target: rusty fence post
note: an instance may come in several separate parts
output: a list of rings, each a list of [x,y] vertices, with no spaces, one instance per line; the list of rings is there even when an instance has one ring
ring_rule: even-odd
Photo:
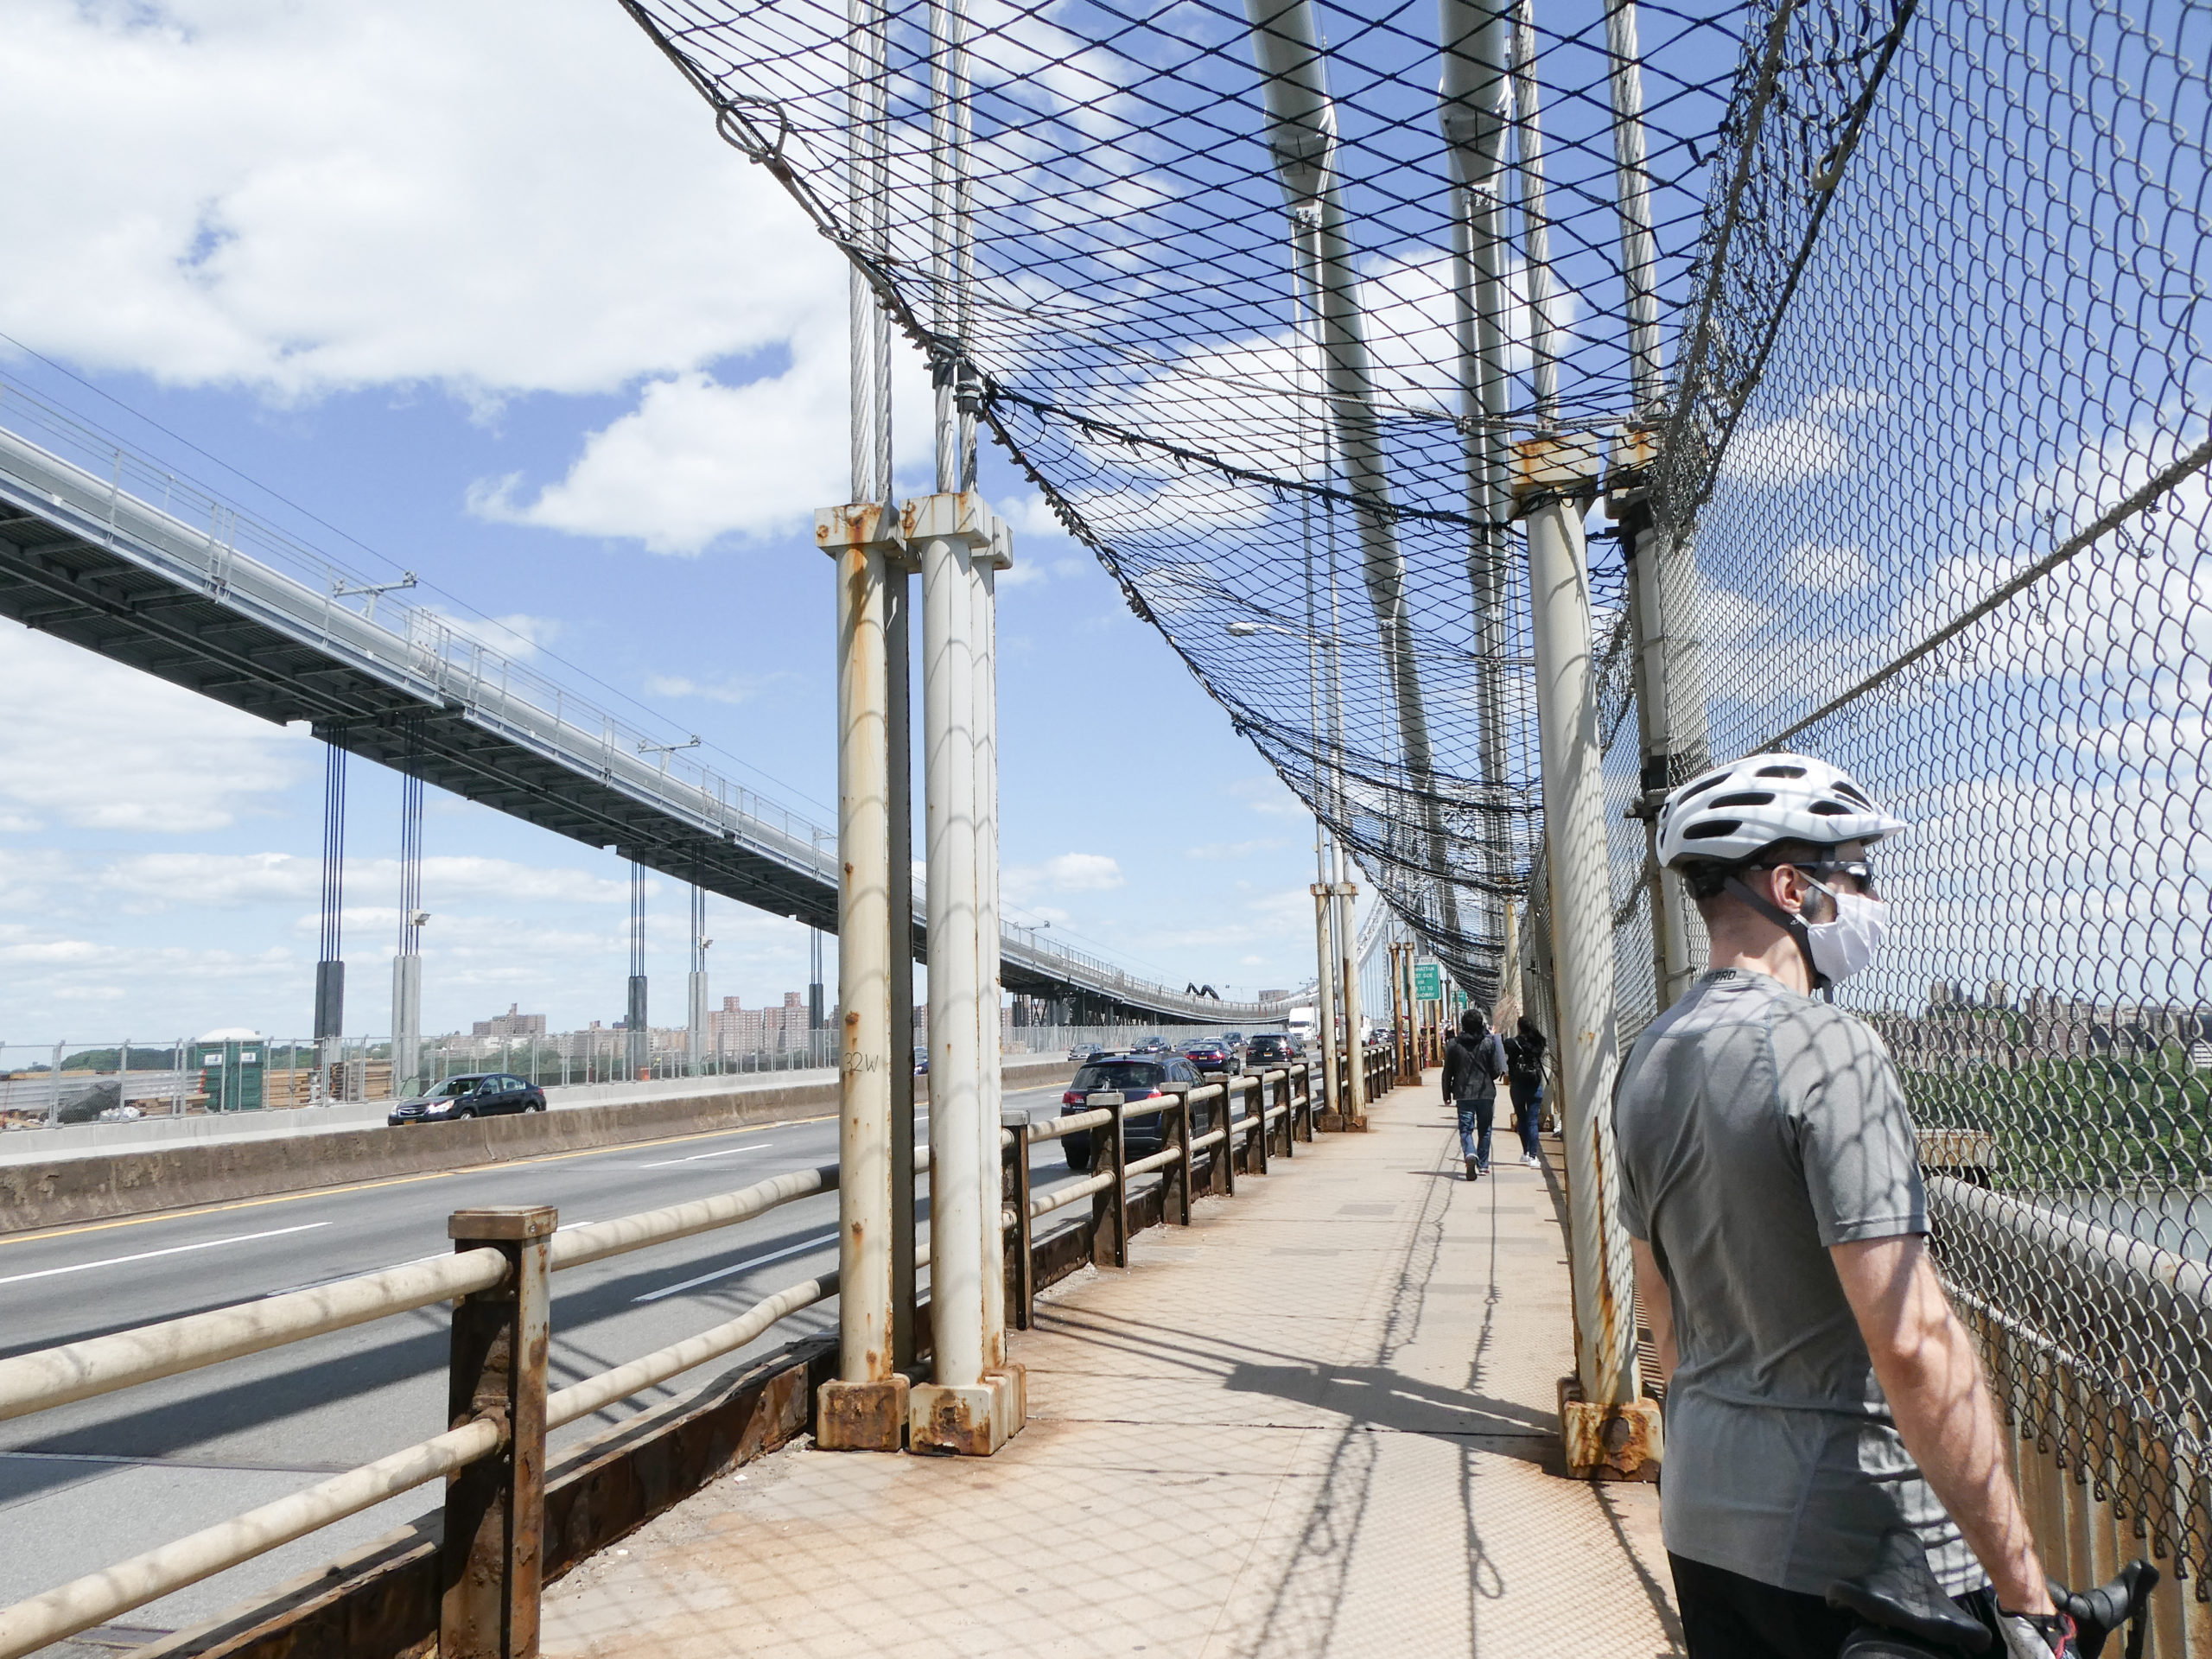
[[[1287,1066],[1277,1078],[1272,1075],[1262,1079],[1262,1093],[1263,1100],[1271,1094],[1281,1111],[1281,1155],[1287,1159],[1294,1155],[1294,1115],[1289,1071]]]
[[[1221,1146],[1214,1151],[1215,1168],[1221,1171],[1221,1179],[1214,1184],[1226,1200],[1236,1198],[1236,1119],[1231,1116],[1237,1105],[1230,1097],[1227,1078],[1221,1082]]]
[[[1247,1096],[1253,1126],[1250,1142],[1252,1172],[1265,1175],[1268,1167],[1268,1128],[1265,1116],[1266,1101],[1264,1090],[1258,1086],[1258,1079],[1240,1077],[1236,1080],[1237,1092]]]
[[[549,1342],[548,1257],[558,1214],[552,1205],[461,1209],[449,1216],[448,1231],[457,1252],[494,1248],[508,1258],[509,1274],[498,1286],[464,1296],[454,1306],[451,1322],[448,1428],[487,1418],[500,1422],[507,1432],[500,1451],[456,1472],[447,1479],[440,1560],[441,1607],[438,1651],[442,1659],[530,1659],[537,1653],[543,1523],[546,1374]]]
[[[1192,1224],[1193,1160],[1191,1146],[1192,1136],[1187,1095],[1178,1097],[1174,1114],[1174,1145],[1179,1155],[1176,1162],[1169,1166],[1165,1176],[1168,1186],[1163,1192],[1162,1217],[1183,1227]]]
[[[1112,1181],[1107,1188],[1093,1195],[1091,1256],[1094,1266],[1128,1267],[1128,1243],[1124,1093],[1103,1090],[1085,1096],[1086,1108],[1106,1108],[1113,1113],[1111,1123],[1091,1130],[1090,1168],[1092,1175],[1111,1173]]]
[[[1001,1126],[1013,1136],[1002,1182],[1014,1219],[1012,1237],[1013,1248],[1007,1260],[1007,1297],[1013,1308],[1015,1329],[1026,1331],[1033,1327],[1034,1280],[1033,1253],[1033,1219],[1030,1211],[1031,1122],[1026,1112],[1011,1110],[1001,1113]]]

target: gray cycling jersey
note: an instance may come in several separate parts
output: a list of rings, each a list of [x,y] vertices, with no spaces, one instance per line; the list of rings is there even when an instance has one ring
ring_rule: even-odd
[[[1936,1575],[1954,1595],[1986,1582],[1980,1567],[1902,1445],[1827,1252],[1834,1243],[1926,1232],[1926,1201],[1909,1112],[1887,1052],[1864,1022],[1756,972],[1713,970],[1644,1032],[1624,1064],[1615,1103],[1624,1225],[1651,1245],[1671,1288],[1679,1364],[1668,1392],[1662,1527],[1671,1552],[1789,1590],[1815,1594],[1871,1566],[1884,1530],[1903,1522],[1920,1530]]]

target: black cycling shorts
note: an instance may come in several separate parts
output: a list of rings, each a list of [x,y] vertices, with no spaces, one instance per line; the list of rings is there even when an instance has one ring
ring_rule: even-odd
[[[1828,1606],[1821,1597],[1791,1591],[1669,1553],[1688,1659],[1834,1659],[1859,1621],[1855,1614]],[[1955,1599],[1962,1608],[1995,1630],[1993,1593],[1986,1588]]]

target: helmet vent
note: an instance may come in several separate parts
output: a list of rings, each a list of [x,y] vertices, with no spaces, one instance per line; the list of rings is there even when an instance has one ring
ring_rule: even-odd
[[[1820,801],[1812,804],[1808,810],[1812,814],[1825,816],[1858,816],[1858,810],[1837,801]]]
[[[1697,796],[1731,781],[1731,774],[1722,773],[1685,786],[1675,798],[1677,804],[1685,803]]]
[[[1838,780],[1831,785],[1835,793],[1859,804],[1864,810],[1871,812],[1877,810],[1871,800],[1847,782]]]
[[[1722,839],[1734,835],[1741,826],[1740,820],[1728,819],[1707,820],[1688,827],[1683,833],[1683,840]]]
[[[1745,791],[1717,798],[1708,804],[1712,808],[1770,805],[1777,797],[1770,791]]]
[[[1760,778],[1800,779],[1807,775],[1806,768],[1801,766],[1787,765],[1775,765],[1759,768],[1754,775]]]

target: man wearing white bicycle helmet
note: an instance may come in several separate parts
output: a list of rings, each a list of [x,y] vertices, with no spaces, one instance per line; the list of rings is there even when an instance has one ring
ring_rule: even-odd
[[[1811,756],[1765,753],[1713,769],[1674,791],[1659,816],[1659,857],[1682,878],[1711,935],[1711,969],[1642,1034],[1623,1066],[1615,1101],[1623,1219],[1633,1242],[1639,1288],[1668,1383],[1662,1522],[1691,1659],[1827,1659],[1843,1651],[1859,1617],[1829,1605],[1827,1592],[1904,1554],[1987,1631],[2006,1659],[2066,1659],[2073,1626],[2054,1608],[2004,1456],[2001,1428],[1969,1334],[1953,1313],[1926,1249],[1927,1205],[1908,1107],[1890,1057],[1869,1026],[1815,995],[1868,966],[1888,925],[1869,853],[1904,827],[1840,770]]]

